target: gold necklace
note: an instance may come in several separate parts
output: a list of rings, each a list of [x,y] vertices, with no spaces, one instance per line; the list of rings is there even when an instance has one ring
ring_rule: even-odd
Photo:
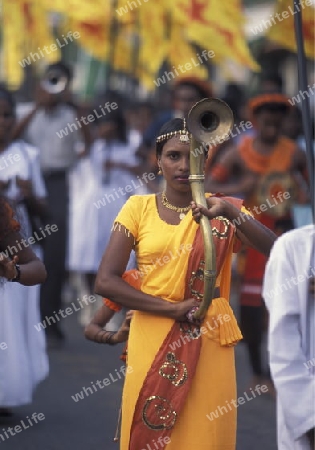
[[[191,206],[183,207],[178,207],[171,204],[167,199],[165,192],[163,191],[161,195],[161,197],[162,205],[171,210],[175,211],[180,214],[179,215],[180,220],[182,220],[185,216],[187,212],[191,209]]]

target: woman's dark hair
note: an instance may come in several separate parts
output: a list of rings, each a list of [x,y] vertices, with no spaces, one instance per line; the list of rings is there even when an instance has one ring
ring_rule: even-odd
[[[16,104],[13,94],[8,90],[4,84],[0,84],[0,100],[4,100],[7,101],[12,109],[12,113],[14,117],[15,116]]]
[[[159,132],[158,136],[172,132],[182,130],[184,127],[183,123],[183,119],[177,118],[173,119],[172,119],[164,124],[161,128]],[[168,139],[167,139],[160,142],[156,143],[156,154],[157,158],[161,156],[163,148]]]

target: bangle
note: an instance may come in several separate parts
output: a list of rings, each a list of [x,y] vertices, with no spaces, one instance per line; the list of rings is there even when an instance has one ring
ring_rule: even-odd
[[[103,344],[115,345],[115,344],[112,340],[113,335],[117,333],[115,332],[110,332],[103,329],[99,329],[94,336],[93,340],[98,343]],[[98,337],[101,333],[101,337],[99,339]]]
[[[115,344],[112,340],[112,338],[116,332],[111,332],[105,331],[106,335],[105,334],[105,338],[103,342],[104,344],[115,345]]]
[[[101,341],[97,339],[97,338],[100,333],[104,333],[106,331],[102,329],[101,329],[99,330],[98,330],[94,336],[93,340],[98,343],[101,343]]]

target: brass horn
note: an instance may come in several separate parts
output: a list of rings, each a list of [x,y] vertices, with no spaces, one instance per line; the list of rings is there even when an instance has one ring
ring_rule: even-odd
[[[47,72],[44,77],[41,83],[42,88],[47,92],[51,94],[58,94],[64,91],[68,82],[68,79],[64,72],[60,71],[56,69],[52,69]]]
[[[197,141],[201,143],[207,144],[214,141],[217,143],[227,138],[232,128],[234,121],[233,113],[229,106],[222,100],[217,98],[213,98],[211,99],[205,98],[194,105],[190,111],[188,117],[188,124],[189,130]]]
[[[187,121],[188,129],[192,135],[190,147],[190,173],[189,180],[191,185],[193,201],[207,208],[204,186],[204,174],[205,152],[197,150],[208,145],[216,139],[225,140],[231,131],[234,121],[233,114],[229,106],[223,101],[216,98],[204,99],[194,105],[188,115]],[[200,320],[204,318],[213,298],[216,279],[216,258],[211,225],[208,217],[202,216],[200,222],[201,229],[204,243],[204,292],[201,304],[193,317]]]

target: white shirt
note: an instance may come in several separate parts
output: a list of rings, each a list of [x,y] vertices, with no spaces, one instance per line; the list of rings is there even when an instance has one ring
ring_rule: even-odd
[[[310,445],[306,433],[315,427],[315,368],[309,362],[315,360],[314,330],[315,326],[315,299],[310,297],[309,290],[310,278],[315,276],[315,259],[314,255],[315,225],[309,225],[299,229],[293,230],[281,236],[275,243],[266,267],[263,290],[263,296],[270,314],[269,323],[269,341],[270,367],[272,376],[277,392],[278,442],[278,450],[310,450]]]
[[[39,149],[40,153],[40,165],[43,171],[56,170],[66,170],[72,167],[77,159],[78,147],[82,145],[81,140],[80,128],[83,126],[78,118],[74,109],[62,104],[50,111],[40,109],[31,120],[24,135],[25,140]]]
[[[21,140],[12,142],[0,155],[0,179],[3,181],[11,181],[5,193],[8,198],[17,202],[23,199],[20,189],[17,185],[16,180],[17,176],[24,180],[30,180],[32,184],[34,196],[39,197],[46,197],[46,190],[39,163],[39,151],[34,147]]]

